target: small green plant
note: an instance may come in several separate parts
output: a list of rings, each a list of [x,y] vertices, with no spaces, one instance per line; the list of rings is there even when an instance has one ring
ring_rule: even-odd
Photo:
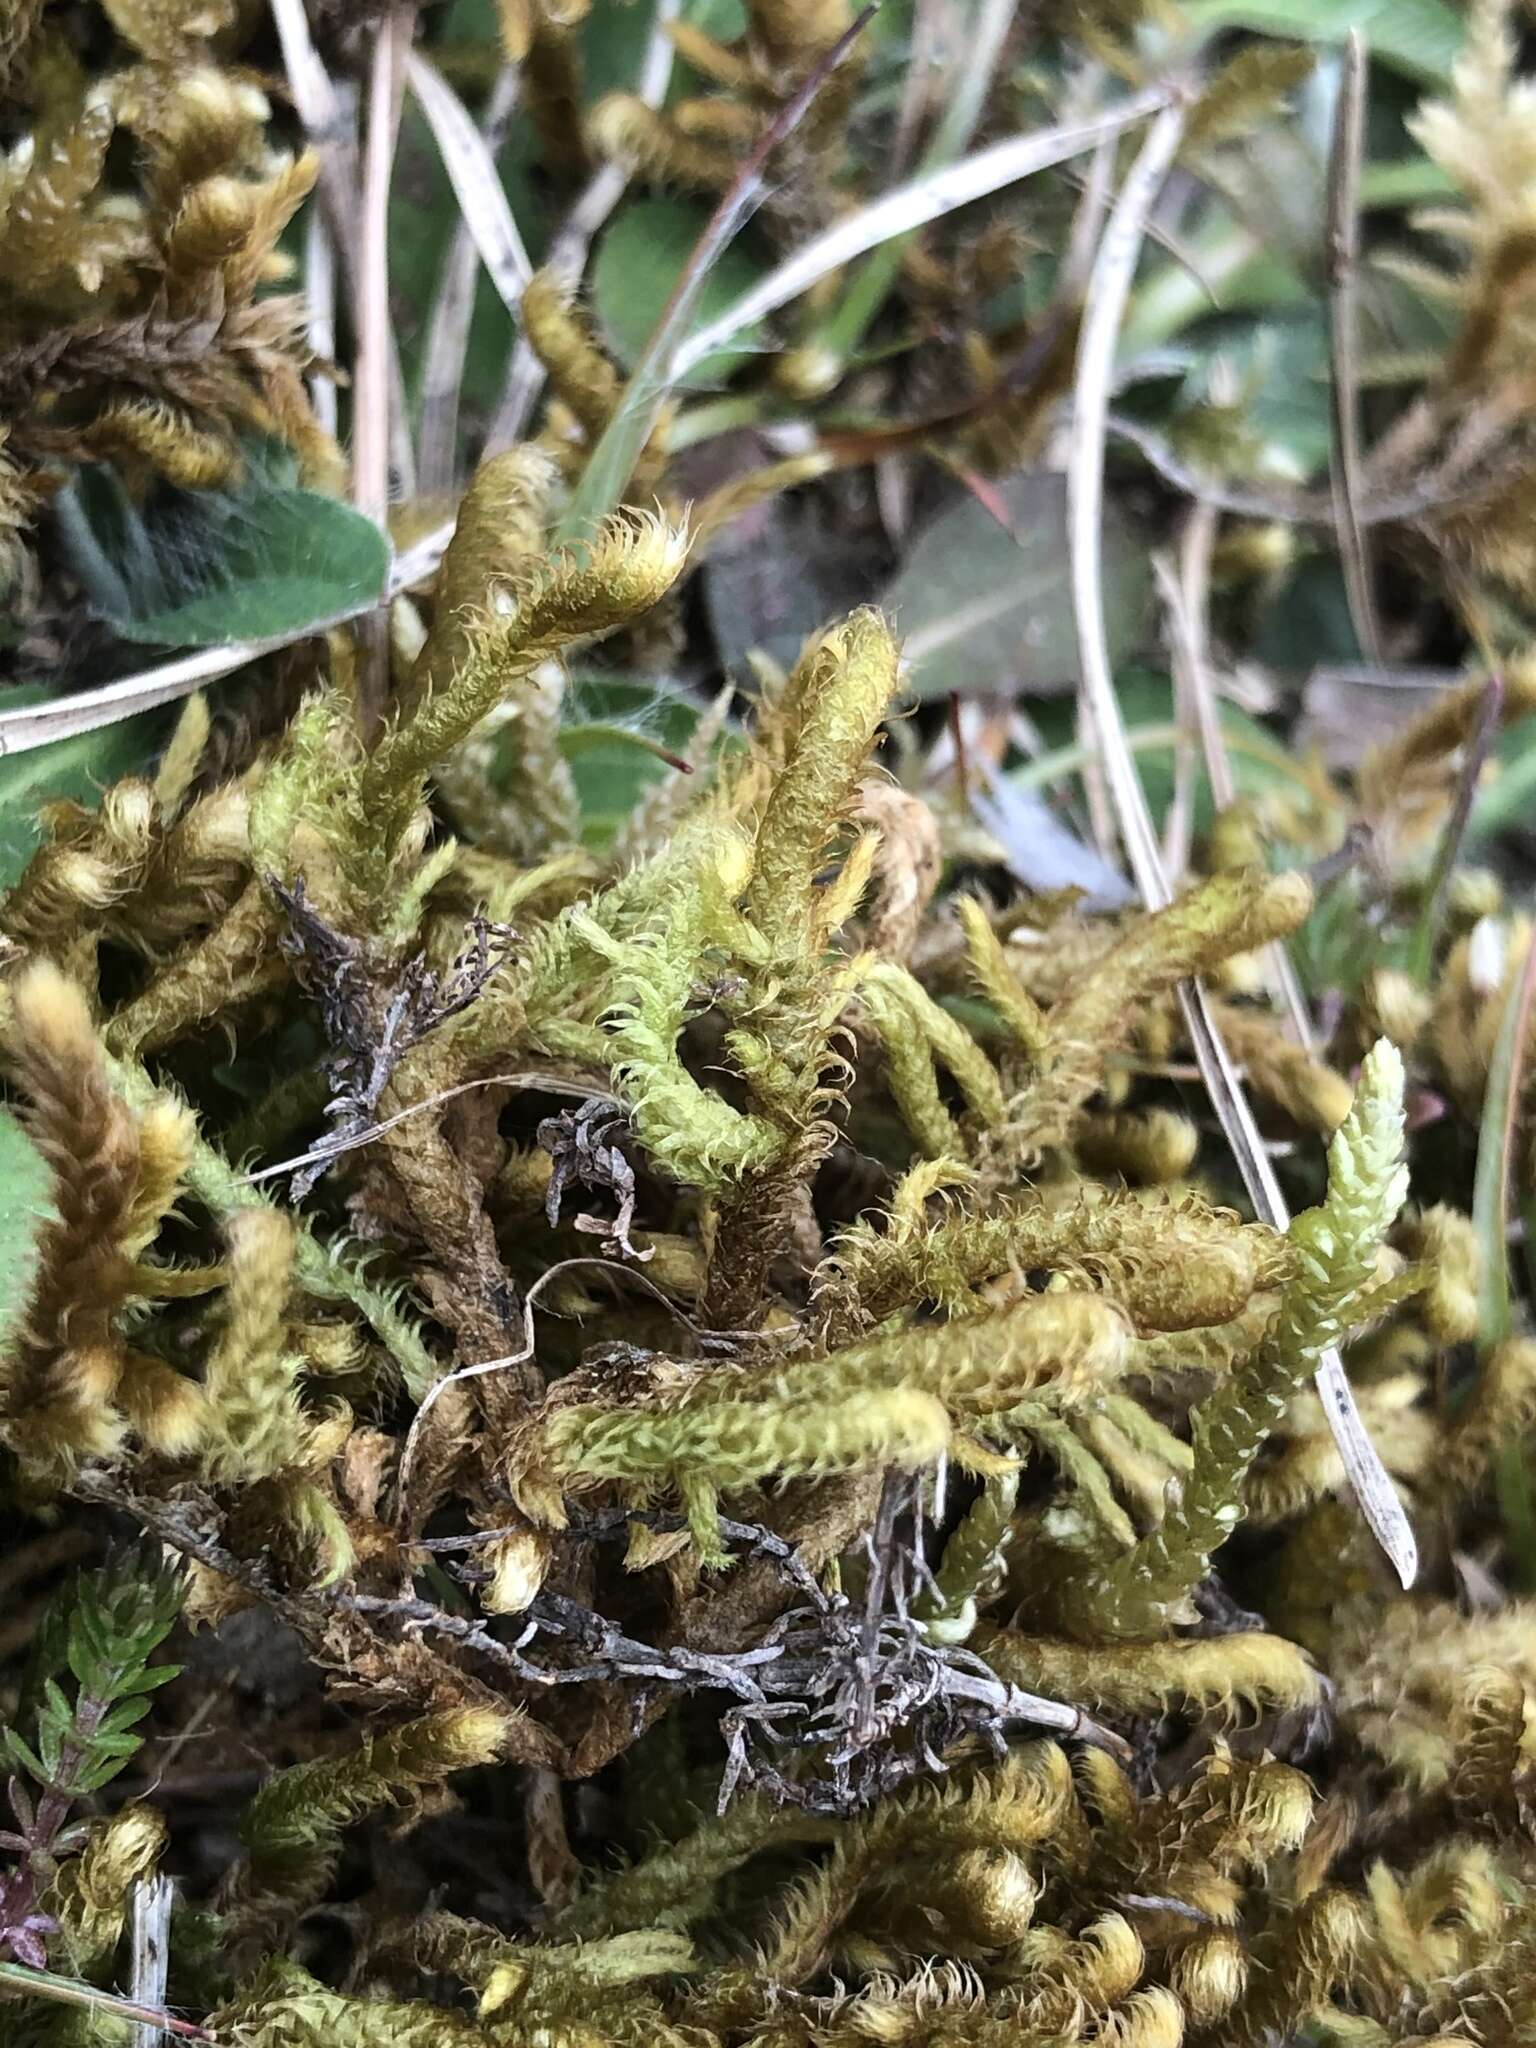
[[[149,1662],[178,1619],[185,1591],[182,1574],[148,1557],[127,1556],[80,1578],[51,1605],[40,1626],[16,1719],[0,1736],[13,1771],[8,1792],[14,1827],[0,1832],[0,1847],[16,1858],[11,1869],[0,1873],[0,1951],[41,1969],[56,1922],[43,1908],[61,1877],[63,1862],[86,1848],[91,1830],[77,1809],[122,1771],[141,1746],[137,1725],[150,1709],[155,1691],[178,1675],[180,1666]]]

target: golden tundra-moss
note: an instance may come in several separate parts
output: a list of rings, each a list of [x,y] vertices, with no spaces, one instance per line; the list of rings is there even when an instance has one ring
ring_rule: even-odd
[[[1353,1081],[1246,995],[1214,1012],[1300,1154],[1328,1176],[1286,1232],[1245,1220],[1198,1120],[1159,1097],[1183,1049],[1176,988],[1297,929],[1315,901],[1306,877],[1226,864],[1154,914],[950,902],[937,886],[938,820],[882,776],[901,653],[889,623],[868,609],[817,633],[739,738],[605,861],[551,803],[535,859],[502,829],[476,735],[532,703],[541,664],[644,615],[683,574],[687,533],[659,518],[620,515],[582,550],[550,552],[551,468],[527,453],[486,466],[402,691],[375,736],[358,729],[339,644],[315,642],[311,691],[285,732],[226,781],[198,788],[206,716],[189,711],[158,775],[62,813],[0,915],[11,938],[0,1030],[18,1127],[50,1189],[28,1305],[0,1365],[0,1481],[18,1513],[112,1509],[189,1558],[199,1624],[266,1605],[366,1721],[275,1776],[245,1811],[242,1862],[197,1913],[203,1960],[170,1990],[248,2048],[329,2042],[821,2044],[1268,2040],[1294,2033],[1499,2037],[1486,2017],[1517,2003],[1531,1884],[1524,1609],[1494,1625],[1443,1598],[1456,1532],[1483,1529],[1499,1461],[1536,1406],[1528,1337],[1479,1346],[1479,1235],[1405,1160],[1405,1091],[1445,1056],[1432,1012],[1363,1002],[1339,1030],[1369,1048]],[[361,1954],[347,1990],[307,1969],[313,1915],[334,1908],[354,1831],[444,1811],[462,1774],[517,1792],[538,1925],[495,1927],[456,1897],[419,1916],[348,1903]],[[1424,1594],[1384,1593],[1308,1375],[1339,1344],[1429,1560]],[[62,1958],[103,1987],[116,1973],[120,1916],[104,1873],[148,1874],[161,1850],[151,1791],[123,1819],[95,1816],[51,1889]],[[598,1779],[627,1862],[568,1840],[560,1785]],[[308,1020],[313,1069],[276,1073],[261,1046],[283,1018]],[[239,1116],[206,1080],[216,1045],[268,1090]],[[1380,1798],[1346,1810],[1328,1778],[1340,1755],[1365,1756]],[[324,1172],[296,1203],[249,1173],[300,1156]],[[73,2019],[26,2005],[29,2039],[66,2042]],[[516,934],[496,943],[468,918],[513,903]]]

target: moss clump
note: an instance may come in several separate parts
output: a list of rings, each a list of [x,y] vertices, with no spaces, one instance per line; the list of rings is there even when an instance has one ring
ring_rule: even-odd
[[[0,540],[21,606],[20,667],[55,635],[87,567],[219,528],[219,576],[242,607],[294,568],[250,561],[232,505],[259,505],[284,442],[307,483],[376,509],[392,444],[399,500],[391,589],[242,646],[227,696],[189,698],[138,759],[25,810],[35,844],[0,895],[0,1724],[16,1772],[0,1836],[0,2034],[26,2048],[138,2048],[138,2028],[237,2048],[1505,2048],[1536,2032],[1531,1432],[1536,1417],[1528,1271],[1511,1249],[1532,1219],[1529,850],[1508,829],[1535,703],[1527,558],[1528,90],[1500,6],[1476,8],[1464,51],[1412,131],[1464,200],[1397,271],[1440,308],[1437,350],[1352,346],[1349,278],[1334,277],[1329,366],[1336,495],[1284,495],[1264,396],[1209,352],[1235,345],[1202,309],[1147,208],[1151,168],[1176,153],[1198,258],[1260,296],[1253,179],[1298,132],[1290,109],[1311,59],[1256,32],[1211,47],[1155,11],[977,9],[978,90],[929,120],[921,48],[897,132],[889,49],[835,3],[752,0],[729,42],[687,18],[652,45],[646,93],[598,90],[605,6],[507,0],[495,50],[431,17],[14,6],[0,26]],[[1006,718],[956,696],[952,719],[925,663],[960,646],[980,698],[1012,684],[986,635],[1011,606],[1006,576],[970,591],[978,532],[943,543],[946,521],[1062,519],[1045,457],[1068,396],[1070,424],[1100,417],[1105,309],[1129,280],[1117,434],[1181,506],[1180,566],[1159,572],[1177,672],[1171,734],[1134,716],[1135,677],[1033,766]],[[1362,644],[1470,667],[1339,762],[1298,738],[1299,705],[1228,718],[1220,665],[1251,653],[1279,671],[1273,601],[1290,602],[1315,532],[1338,539],[1342,599]],[[623,216],[574,284],[601,203],[744,203],[768,152],[758,246],[767,355],[732,363],[730,395],[685,380],[713,251],[649,337],[627,336]],[[820,519],[903,556],[767,650],[751,619],[751,689],[732,689],[730,548]],[[1099,150],[1087,192],[1039,167],[954,217],[878,205],[888,158],[920,175],[1050,117]],[[355,83],[365,119],[321,136],[325,211],[303,215],[303,282],[318,337],[331,258],[355,287],[341,409],[299,339],[279,239],[322,168],[260,78],[283,60],[304,118]],[[527,280],[457,94],[504,116],[565,223]],[[414,327],[402,222],[428,175],[400,73],[469,209]],[[499,398],[474,389],[474,261],[521,297]],[[1405,1588],[1375,1546],[1354,1489],[1397,1496],[1419,1575]],[[1076,529],[1058,581],[1102,638],[1105,580],[1119,573]],[[1383,551],[1437,550],[1433,600],[1398,598]],[[1100,844],[1037,809],[1039,786],[1079,786]],[[1079,132],[1085,77],[1147,91]],[[1156,906],[1138,909],[1114,866],[1118,830]],[[1336,205],[1365,177],[1341,120]],[[1259,360],[1292,296],[1243,328]],[[1364,455],[1349,435],[1357,400],[1386,430]],[[1162,846],[1126,801],[1136,756]],[[1097,817],[1100,766],[1130,815]]]

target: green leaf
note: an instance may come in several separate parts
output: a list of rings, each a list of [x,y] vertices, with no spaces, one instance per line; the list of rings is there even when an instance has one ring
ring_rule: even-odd
[[[115,1690],[120,1697],[126,1698],[150,1692],[178,1677],[184,1668],[179,1663],[149,1667],[128,1677]]]
[[[602,61],[612,47],[610,23],[634,13],[644,14],[648,33],[655,17],[651,8],[635,9],[632,0],[609,0],[606,9],[600,0],[583,22],[583,49],[589,96],[595,99],[598,55],[593,46],[596,41],[603,44]],[[680,12],[688,24],[725,45],[738,41],[747,33],[748,23],[744,0],[689,0]],[[668,105],[708,89],[710,82],[679,53],[675,59],[667,96]],[[910,10],[910,0],[901,0],[901,5],[883,5],[870,30],[872,41],[889,14],[891,25],[900,34],[904,15]],[[630,88],[639,75],[638,52],[619,84]]]
[[[1065,479],[1054,471],[1021,475],[994,488],[1009,521],[1006,527],[973,495],[960,498],[922,533],[881,602],[902,635],[910,682],[919,698],[996,692],[1065,689],[1078,672],[1077,640],[1070,593]],[[1134,646],[1145,616],[1149,582],[1144,550],[1109,506],[1104,524],[1104,586],[1111,653],[1118,661]]]
[[[597,0],[584,17],[579,32],[583,80],[589,104],[611,90],[631,90],[640,72],[653,25],[654,9],[630,0]]]
[[[1234,382],[1241,395],[1241,418],[1248,443],[1242,470],[1246,476],[1306,481],[1326,471],[1331,445],[1328,342],[1321,315],[1314,312],[1293,318],[1267,319],[1217,334],[1196,344],[1180,398],[1195,404],[1212,403],[1223,381]]]
[[[1461,16],[1443,0],[1186,0],[1184,15],[1193,27],[1211,33],[1236,27],[1293,41],[1339,43],[1356,27],[1364,34],[1372,56],[1420,83],[1447,85],[1466,30]]]
[[[615,676],[574,678],[559,742],[569,764],[580,802],[583,842],[596,853],[606,850],[635,804],[659,781],[680,773],[654,754],[656,744],[677,752],[686,746],[700,711],[692,700],[648,682]]]
[[[0,1740],[8,1757],[39,1784],[47,1783],[47,1774],[40,1758],[15,1730],[7,1728],[0,1735]]]
[[[710,217],[708,207],[681,199],[659,197],[630,200],[617,210],[598,247],[592,275],[593,295],[598,320],[604,336],[627,371],[641,360],[674,288]],[[765,252],[749,228],[721,253],[698,293],[689,329],[703,328],[757,282],[770,266]],[[753,328],[701,362],[678,381],[683,389],[719,384],[756,353]]]
[[[66,1598],[56,1595],[47,1605],[36,1630],[14,1717],[17,1725],[31,1726],[36,1720],[46,1679],[67,1669],[68,1647],[68,1606]]]
[[[201,588],[158,608],[113,618],[122,637],[167,647],[208,647],[290,633],[365,604],[382,593],[390,559],[389,541],[373,523],[347,505],[315,493],[294,489],[269,491],[242,505],[240,518],[231,522],[221,550],[201,568]]]
[[[79,734],[27,752],[0,757],[0,890],[9,890],[20,877],[43,837],[37,821],[40,808],[48,802],[70,799],[85,804],[94,804],[102,789],[124,776],[143,770],[152,759],[166,716],[158,709],[91,732]],[[23,709],[28,697],[45,702],[48,692],[13,690],[6,692],[6,707]]]
[[[1280,590],[1258,606],[1250,642],[1251,657],[1282,674],[1302,678],[1317,666],[1358,664],[1361,656],[1337,559],[1331,554],[1302,559]]]
[[[1134,667],[1117,675],[1116,692],[1154,822],[1161,826],[1174,791],[1174,700],[1171,680],[1165,675]],[[1264,726],[1225,700],[1218,708],[1237,794],[1258,797],[1283,789],[1293,803],[1317,802],[1318,785]],[[1024,789],[1046,787],[1081,769],[1083,756],[1075,741],[1075,705],[1071,699],[1031,707],[1032,722],[1053,751],[1013,773],[1010,779]],[[1193,821],[1197,833],[1207,831],[1215,813],[1207,780],[1202,771],[1194,794]]]
[[[1427,157],[1417,156],[1367,165],[1363,168],[1360,185],[1360,202],[1363,208],[1372,210],[1414,206],[1453,198],[1458,190],[1447,171]]]
[[[142,1742],[142,1737],[130,1731],[112,1732],[103,1728],[98,1730],[90,1737],[90,1747],[93,1759],[92,1768],[101,1759],[126,1760],[136,1754]]]
[[[858,523],[829,520],[812,493],[789,493],[765,502],[714,536],[697,579],[722,674],[749,682],[752,656],[760,651],[786,670],[791,669],[806,641],[864,602],[890,571],[884,550]]]
[[[93,1748],[102,1736],[117,1736],[134,1727],[152,1709],[153,1701],[146,1695],[135,1697],[125,1697],[117,1700],[100,1723],[97,1735],[92,1738]]]
[[[74,1728],[74,1710],[56,1681],[50,1678],[44,1684],[44,1700],[38,1716],[38,1749],[50,1783],[57,1778],[64,1746]]]
[[[52,1175],[45,1160],[10,1110],[0,1109],[0,1274],[0,1356],[8,1348],[30,1305],[38,1264],[38,1240],[43,1224],[54,1217]]]
[[[78,1795],[87,1795],[100,1789],[124,1769],[140,1746],[136,1740],[125,1755],[105,1755],[96,1758],[78,1773],[75,1789]]]
[[[69,1638],[69,1667],[81,1684],[88,1688],[99,1689],[107,1686],[113,1665],[121,1661],[107,1632],[108,1618],[82,1605],[72,1614]]]

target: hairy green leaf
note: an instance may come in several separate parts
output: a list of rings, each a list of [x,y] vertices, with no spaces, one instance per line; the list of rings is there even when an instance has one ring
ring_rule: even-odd
[[[201,647],[286,633],[333,618],[382,593],[391,553],[387,539],[373,523],[343,503],[300,489],[264,494],[246,507],[227,538],[223,552],[205,565],[185,595],[159,607],[113,619],[125,638],[170,647]]]

